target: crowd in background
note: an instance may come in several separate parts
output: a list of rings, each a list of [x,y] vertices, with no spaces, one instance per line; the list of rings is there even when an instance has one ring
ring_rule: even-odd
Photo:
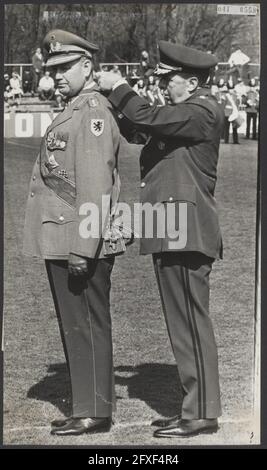
[[[238,49],[234,49],[229,59],[229,69],[221,76],[218,68],[214,72],[213,82],[208,84],[211,88],[211,92],[224,108],[225,119],[222,137],[225,143],[229,143],[230,126],[232,128],[233,144],[239,143],[237,130],[244,119],[242,111],[246,111],[246,137],[249,138],[252,131],[252,139],[257,139],[260,83],[258,77],[250,77],[246,69],[249,58]],[[22,78],[14,69],[10,77],[6,72],[4,76],[4,96],[7,111],[10,106],[16,107],[20,105],[22,96],[29,97],[38,97],[39,102],[53,102],[53,106],[63,110],[65,105],[64,100],[56,88],[55,80],[45,68],[45,62],[40,48],[37,48],[32,58],[32,70],[24,69]],[[125,68],[117,65],[100,67],[102,71],[110,70],[126,78],[136,93],[147,100],[150,105],[162,106],[166,104],[164,90],[158,77],[153,75],[154,65],[150,63],[148,51],[143,50],[140,57],[139,66],[133,66],[125,77]]]
[[[216,98],[219,103],[223,106],[225,118],[222,137],[225,143],[229,143],[229,136],[230,126],[232,127],[233,143],[235,144],[239,144],[237,129],[242,125],[243,118],[242,111],[246,111],[246,138],[250,138],[251,130],[251,124],[252,126],[252,139],[257,139],[259,105],[260,87],[259,77],[251,78],[246,85],[241,77],[238,77],[236,83],[230,78],[226,83],[222,77],[218,82],[214,82],[211,87],[211,92]]]

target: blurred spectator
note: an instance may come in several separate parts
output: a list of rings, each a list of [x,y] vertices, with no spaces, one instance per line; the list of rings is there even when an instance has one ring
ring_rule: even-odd
[[[145,50],[144,49],[141,53],[140,61],[141,75],[146,77],[153,72],[153,71],[155,67],[150,63],[149,59],[149,55],[147,51]]]
[[[161,79],[157,78],[155,80],[155,96],[158,103],[158,105],[162,106],[166,104],[165,102],[164,93],[164,89],[161,89],[160,86],[160,80]]]
[[[212,80],[211,87],[211,94],[216,97],[217,94],[219,89],[218,88],[216,77],[214,76]]]
[[[32,57],[33,75],[32,88],[32,92],[35,93],[37,92],[38,85],[42,74],[42,70],[44,65],[44,58],[41,52],[41,48],[37,48],[36,51]]]
[[[160,80],[157,77],[156,81],[152,75],[148,77],[148,82],[146,90],[147,98],[151,106],[152,105],[157,105],[157,106],[166,104],[165,103],[165,101],[164,96],[163,96],[159,87]]]
[[[38,89],[39,98],[42,100],[52,100],[54,96],[55,90],[55,85],[54,81],[52,77],[50,77],[50,72],[46,71],[44,76],[40,79]]]
[[[122,77],[122,73],[121,72],[118,65],[114,65],[112,69],[110,70],[114,73],[118,73],[117,74]]]
[[[16,72],[12,72],[12,76],[10,79],[10,95],[15,101],[16,99],[17,104],[20,104],[20,101],[23,94],[23,91],[21,85],[22,81],[20,76]]]
[[[247,55],[243,53],[237,44],[233,44],[231,48],[231,54],[229,58],[228,63],[230,66],[230,70],[226,71],[228,76],[233,78],[234,84],[237,83],[237,79],[239,78],[243,78],[244,72],[243,67],[249,63],[250,59]]]
[[[153,75],[149,75],[146,79],[145,83],[146,85],[146,95],[148,100],[151,105],[154,104],[154,79]]]
[[[135,85],[133,86],[133,90],[140,96],[146,98],[146,88],[143,79],[139,79]]]
[[[238,101],[237,96],[235,92],[233,83],[228,81],[227,88],[223,92],[221,97],[224,110],[225,117],[224,124],[224,141],[226,144],[229,143],[229,137],[230,125],[232,125],[233,141],[234,144],[239,144],[238,138],[237,127],[235,120],[238,116]]]
[[[214,68],[214,72],[213,74],[215,82],[217,83],[219,80],[221,72],[218,65],[217,64]]]
[[[56,89],[54,95],[54,96],[56,103],[57,108],[61,110],[64,109],[65,105],[64,97],[63,96],[59,91],[60,90]]]
[[[220,78],[217,84],[217,90],[215,90],[215,96],[219,104],[224,104],[225,94],[226,90],[227,92],[227,87],[223,78]]]
[[[137,67],[133,67],[133,68],[130,74],[130,77],[134,79],[137,78],[139,78],[138,71]]]
[[[11,91],[10,83],[10,79],[8,73],[5,73],[4,76],[4,99],[7,104],[8,100],[11,96],[10,89]]]
[[[221,104],[223,107],[224,109],[225,99],[225,92],[227,92],[227,88],[225,82],[223,78],[220,78],[218,82],[217,81],[216,89],[215,87],[213,88],[214,94],[215,97],[219,104]],[[221,134],[221,138],[224,138],[225,133],[224,128],[224,126],[223,126]]]
[[[252,139],[256,139],[257,137],[257,121],[259,106],[259,94],[257,90],[256,89],[256,83],[255,79],[251,79],[249,83],[249,87],[247,92],[246,101],[246,111],[247,115],[246,130],[246,137],[248,140],[250,136],[250,132],[251,122],[252,120]]]
[[[149,66],[149,55],[147,51],[145,50],[144,49],[141,53],[140,61],[141,71],[143,75],[144,75],[147,70],[148,70]]]
[[[254,77],[256,84],[255,88],[258,93],[260,92],[260,81],[258,76],[256,76]]]
[[[234,88],[238,98],[240,104],[244,104],[246,99],[246,96],[248,88],[243,81],[242,78],[238,78],[237,81],[237,83]]]
[[[4,89],[5,91],[9,91],[10,85],[10,78],[8,73],[5,73],[4,76]]]
[[[32,89],[32,76],[31,71],[27,70],[24,70],[23,73],[22,82],[22,86],[24,94],[29,93],[31,93]]]
[[[216,84],[217,80],[217,72],[218,66],[213,66],[215,67],[210,68],[208,77],[207,77],[206,81],[202,86],[206,88],[211,89],[212,85]],[[213,54],[213,52],[209,50],[209,51],[206,52],[209,54]]]
[[[149,104],[152,105],[155,103],[154,88],[154,84],[150,82],[150,84],[149,82],[146,88],[146,93]]]

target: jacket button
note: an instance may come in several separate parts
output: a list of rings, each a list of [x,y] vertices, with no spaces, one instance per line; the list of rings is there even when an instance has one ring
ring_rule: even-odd
[[[145,181],[144,183],[143,181],[140,186],[141,186],[141,188],[145,187],[146,185]]]
[[[61,215],[59,218],[59,221],[63,222],[64,220],[64,216]]]
[[[171,202],[173,201],[173,197],[171,195],[169,198],[170,203]]]
[[[34,175],[32,179],[33,179],[34,182],[36,180],[36,176]]]
[[[31,197],[35,196],[34,195],[34,192],[31,192]]]

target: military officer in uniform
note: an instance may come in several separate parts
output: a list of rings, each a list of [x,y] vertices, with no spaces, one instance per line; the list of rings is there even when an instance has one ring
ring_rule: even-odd
[[[216,65],[217,59],[213,55],[184,46],[160,40],[159,45],[160,62],[155,70],[165,84],[169,104],[162,107],[151,106],[134,92],[124,81],[107,72],[102,74],[99,83],[101,90],[110,91],[108,99],[119,111],[139,129],[146,132],[150,137],[143,149],[140,157],[141,179],[141,203],[162,204],[166,211],[167,203],[174,205],[176,222],[179,220],[180,202],[186,202],[187,212],[187,242],[183,248],[174,248],[171,244],[173,233],[166,232],[165,237],[158,237],[154,231],[152,238],[141,237],[141,254],[152,254],[157,281],[170,340],[179,371],[183,394],[182,411],[173,418],[154,422],[158,427],[154,434],[157,437],[188,437],[196,434],[217,432],[218,426],[218,418],[221,414],[217,351],[211,320],[209,314],[209,277],[214,259],[222,257],[222,242],[214,193],[217,175],[217,165],[220,137],[224,119],[223,112],[210,91],[204,86],[212,68]]]
[[[109,302],[110,288],[110,279],[116,251],[116,240],[106,245],[105,233],[109,233],[113,210],[119,195],[119,181],[117,162],[120,143],[119,129],[111,111],[111,105],[101,93],[93,78],[93,55],[99,47],[69,32],[58,30],[48,32],[44,40],[44,46],[48,53],[47,67],[54,69],[57,87],[67,100],[67,107],[54,120],[48,128],[42,141],[40,151],[33,170],[26,212],[24,240],[24,251],[26,255],[41,257],[45,262],[58,320],[71,381],[72,399],[72,416],[63,420],[55,420],[52,424],[52,434],[63,435],[108,431],[112,423],[112,411],[115,407],[110,308]],[[93,203],[98,208],[99,216],[93,222],[100,227],[98,231],[82,233],[80,229],[85,213],[81,208],[88,203]],[[107,212],[102,204],[102,195],[107,197]]]

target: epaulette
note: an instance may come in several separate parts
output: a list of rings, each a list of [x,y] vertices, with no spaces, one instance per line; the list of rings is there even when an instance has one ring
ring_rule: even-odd
[[[94,108],[99,106],[100,103],[97,97],[97,96],[94,95],[90,96],[89,94],[88,100],[88,104],[89,106]]]
[[[73,110],[74,109],[79,109],[85,105],[85,104],[88,100],[88,95],[80,95],[79,97],[74,104]]]
[[[89,107],[95,108],[99,106],[100,104],[100,102],[98,98],[95,94],[92,93],[88,94],[90,93],[86,94],[80,95],[76,102],[75,102],[73,110],[74,109],[79,109],[85,105],[86,103],[90,106]]]
[[[210,96],[204,95],[200,95],[195,98],[192,99],[185,103],[197,105],[214,113],[218,109],[218,105],[217,100]]]

